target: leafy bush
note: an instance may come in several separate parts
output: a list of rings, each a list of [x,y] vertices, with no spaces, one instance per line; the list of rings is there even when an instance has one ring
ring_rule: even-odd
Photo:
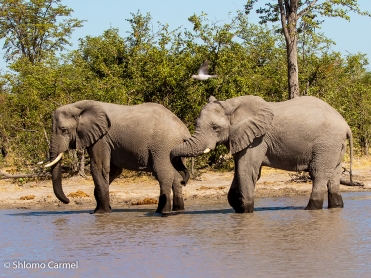
[[[9,71],[0,76],[1,89],[0,94],[0,149],[5,145],[8,152],[6,161],[0,154],[0,163],[24,166],[34,164],[44,159],[48,154],[48,146],[51,130],[51,121],[53,112],[57,107],[83,99],[91,99],[114,103],[131,105],[151,101],[164,105],[176,114],[192,132],[194,128],[195,120],[211,94],[221,100],[247,94],[260,96],[269,101],[281,101],[287,99],[286,51],[282,46],[282,40],[274,31],[266,27],[250,24],[244,15],[239,13],[228,22],[222,23],[209,22],[205,15],[193,15],[188,19],[193,25],[193,30],[169,30],[167,25],[158,25],[157,30],[152,31],[150,14],[143,15],[138,12],[129,19],[131,29],[127,37],[120,37],[118,29],[107,29],[101,36],[95,37],[88,36],[80,40],[79,48],[57,57],[53,51],[37,62],[32,62],[25,58],[20,58],[12,63]],[[299,49],[304,55],[300,55],[299,66],[301,73],[300,81],[303,94],[314,95],[328,102],[342,114],[351,126],[354,133],[356,146],[365,153],[369,147],[371,118],[370,90],[371,84],[371,73],[366,69],[367,59],[360,54],[343,57],[338,53],[329,51],[327,46],[329,42],[324,38],[320,38],[309,47]],[[195,168],[233,169],[233,163],[225,147],[218,147],[215,151],[197,158]],[[190,79],[190,75],[197,72],[198,68],[205,59],[210,60],[210,72],[218,74],[218,78],[202,82]],[[73,161],[66,160],[66,164],[73,165]]]

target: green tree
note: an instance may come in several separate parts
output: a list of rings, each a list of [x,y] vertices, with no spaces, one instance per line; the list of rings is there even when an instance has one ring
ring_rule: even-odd
[[[138,11],[128,20],[131,25],[125,37],[121,37],[117,28],[111,28],[105,31],[99,37],[87,36],[81,39],[78,49],[69,52],[65,55],[45,55],[40,61],[32,63],[27,57],[23,56],[10,65],[11,71],[0,76],[1,89],[0,94],[0,151],[5,142],[7,146],[8,157],[13,158],[15,164],[24,166],[38,162],[47,152],[52,113],[58,106],[84,99],[91,99],[121,104],[136,104],[149,101],[161,103],[172,111],[193,131],[195,119],[211,94],[221,100],[247,94],[258,95],[269,101],[281,101],[287,98],[286,57],[285,42],[282,36],[273,28],[269,29],[266,25],[257,25],[249,23],[245,12],[239,12],[227,21],[209,21],[206,14],[193,15],[188,19],[193,25],[191,30],[178,28],[173,30],[159,22],[157,26],[152,23],[150,14],[143,15]],[[303,33],[298,36],[298,61],[301,71],[299,78],[300,86],[305,88],[305,94],[318,96],[334,106],[346,119],[352,128],[357,146],[367,150],[371,134],[367,131],[371,129],[370,74],[366,69],[367,61],[364,56],[360,54],[343,57],[340,53],[330,51],[331,41],[318,34]],[[196,168],[200,169],[209,165],[216,167],[234,165],[225,160],[226,149],[220,146],[217,150],[196,159]],[[190,78],[191,74],[196,73],[200,65],[207,58],[210,62],[210,72],[217,74],[218,78],[205,81],[198,81]],[[69,166],[77,159],[71,157]]]
[[[310,33],[314,32],[315,28],[320,26],[321,22],[318,17],[338,17],[350,20],[349,12],[351,11],[361,15],[371,15],[367,12],[362,12],[358,5],[357,0],[329,0],[325,1],[313,0],[276,0],[276,4],[266,3],[264,7],[260,7],[256,12],[260,15],[261,23],[274,22],[280,21],[286,44],[287,56],[287,65],[289,98],[293,98],[300,95],[299,86],[298,50],[297,52],[298,32],[303,31]],[[245,6],[245,11],[248,15],[253,8],[253,5],[260,0],[248,0]]]
[[[110,28],[101,35],[96,37],[88,36],[80,40],[79,48],[71,53],[69,58],[71,66],[75,67],[80,73],[79,80],[79,84],[75,87],[74,91],[80,91],[81,99],[92,99],[109,102],[124,104],[128,104],[129,100],[128,101],[123,78],[125,67],[125,63],[127,63],[127,53],[124,38],[120,37],[118,29]]]
[[[325,52],[320,55],[311,55],[307,57],[308,63],[304,69],[306,77],[303,81],[308,82],[307,90],[307,94],[316,96],[324,100],[342,114],[352,129],[354,138],[355,145],[361,154],[368,154],[370,142],[371,118],[371,78],[370,73],[367,69],[368,61],[364,54],[356,54],[343,57],[337,52]]]
[[[4,56],[7,62],[16,60],[20,57],[25,57],[33,64],[39,62],[48,55],[53,55],[56,51],[60,51],[64,49],[66,45],[70,45],[68,38],[76,28],[82,27],[83,20],[74,19],[70,17],[73,10],[61,4],[61,0],[0,0],[0,39],[6,38],[3,48],[7,51]]]
[[[69,43],[68,39],[74,29],[82,26],[82,21],[70,17],[72,10],[60,4],[61,0],[0,0],[0,38],[6,39],[3,47],[6,51],[4,57],[10,64],[12,71],[6,73],[1,76],[2,89],[1,94],[1,115],[2,121],[0,127],[1,136],[7,143],[12,163],[25,166],[38,161],[47,155],[48,140],[52,111],[57,107],[75,99],[70,85],[76,78],[77,74],[69,75],[71,71],[71,65],[56,57],[57,51],[63,50]]]
[[[8,73],[3,76],[6,81],[2,113],[2,124],[5,130],[10,146],[9,145],[10,158],[15,165],[21,165],[26,166],[39,161],[46,156],[46,152],[48,147],[48,134],[50,129],[51,111],[59,104],[54,102],[56,99],[59,72],[55,60],[47,63],[39,63],[33,65],[26,59],[20,59],[11,65],[14,72]]]

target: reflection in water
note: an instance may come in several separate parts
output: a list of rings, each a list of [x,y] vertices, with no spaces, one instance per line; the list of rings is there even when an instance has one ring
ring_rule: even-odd
[[[264,277],[268,276],[297,277],[331,276],[344,277],[363,277],[371,273],[369,265],[371,258],[371,202],[370,193],[343,193],[346,208],[342,209],[325,209],[318,211],[306,211],[296,204],[306,204],[307,197],[274,198],[258,199],[256,203],[256,211],[252,214],[235,214],[226,202],[203,205],[199,203],[186,203],[188,211],[183,214],[169,217],[160,217],[153,213],[155,208],[148,209],[144,207],[114,210],[114,213],[106,215],[94,215],[87,211],[46,211],[8,210],[0,211],[1,232],[0,237],[2,256],[0,276],[73,276],[105,274],[109,276],[158,277]],[[19,261],[45,263],[45,269],[14,269],[13,263]],[[78,269],[50,269],[47,265],[49,261],[60,262],[78,262]],[[3,263],[11,262],[9,269],[3,268]]]

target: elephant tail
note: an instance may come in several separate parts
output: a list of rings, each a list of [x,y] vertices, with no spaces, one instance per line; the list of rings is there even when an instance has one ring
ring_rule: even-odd
[[[190,174],[188,170],[184,164],[182,158],[183,157],[176,156],[178,157],[174,157],[171,162],[174,167],[181,175],[183,179],[182,184],[185,186],[188,181],[190,177]]]
[[[353,139],[352,132],[349,127],[349,129],[347,135],[347,139],[349,140],[350,156],[350,171],[349,169],[350,177],[350,183],[353,184],[352,166],[353,160]]]

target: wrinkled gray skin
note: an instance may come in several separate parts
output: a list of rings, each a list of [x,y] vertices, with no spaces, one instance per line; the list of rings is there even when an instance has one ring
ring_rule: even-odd
[[[352,134],[348,125],[341,115],[329,105],[321,100],[314,97],[304,96],[278,103],[266,102],[261,98],[256,96],[242,96],[218,102],[214,97],[210,97],[208,104],[204,106],[196,122],[196,128],[192,137],[172,150],[171,157],[184,156],[196,156],[215,148],[217,144],[225,144],[233,155],[235,166],[235,172],[231,187],[228,194],[228,201],[237,213],[253,212],[255,184],[260,177],[261,165],[291,171],[308,171],[313,181],[313,187],[309,202],[306,209],[321,209],[323,205],[326,189],[328,189],[328,208],[343,207],[343,201],[339,190],[342,158],[346,149],[346,139],[349,138],[352,158]]]
[[[184,204],[182,194],[182,187],[188,180],[189,174],[180,157],[172,164],[170,160],[170,151],[174,147],[190,137],[190,133],[184,124],[171,112],[161,105],[153,103],[147,103],[131,106],[119,105],[86,100],[59,107],[55,112],[53,117],[52,138],[50,146],[50,157],[52,162],[61,153],[71,148],[87,148],[91,161],[91,172],[95,186],[94,193],[97,204],[94,213],[104,213],[111,212],[109,196],[109,184],[121,173],[123,168],[131,170],[137,170],[153,172],[160,184],[160,194],[157,212],[162,213],[169,213],[171,209],[170,193],[173,189],[173,211],[184,211]],[[61,160],[56,165],[52,166],[53,189],[57,198],[64,203],[69,203],[69,199],[65,195],[62,189],[61,170]]]

